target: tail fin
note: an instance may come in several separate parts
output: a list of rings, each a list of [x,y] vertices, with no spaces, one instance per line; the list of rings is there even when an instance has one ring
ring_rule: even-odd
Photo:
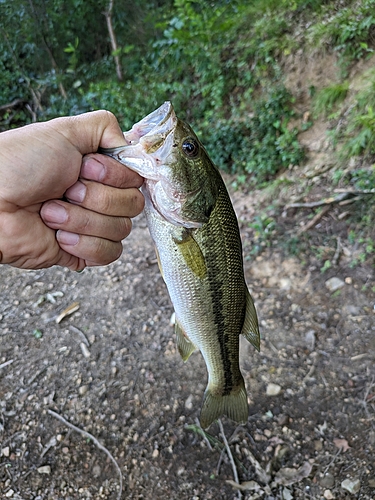
[[[248,410],[247,395],[244,383],[242,380],[242,384],[235,388],[227,395],[215,395],[212,390],[208,387],[206,389],[200,416],[200,422],[203,429],[207,428],[217,419],[223,415],[227,416],[234,421],[239,423],[243,423],[247,422],[248,416]]]

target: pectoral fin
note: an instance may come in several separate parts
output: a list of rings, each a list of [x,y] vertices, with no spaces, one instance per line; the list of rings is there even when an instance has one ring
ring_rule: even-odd
[[[257,315],[253,301],[253,300],[250,294],[247,289],[246,294],[246,309],[245,318],[242,331],[242,334],[259,352],[260,348],[260,335]]]
[[[178,350],[184,362],[186,362],[190,356],[196,349],[195,345],[189,340],[184,331],[176,319],[175,327],[175,331],[177,339],[177,344]]]
[[[159,253],[156,246],[154,246],[158,265],[158,266],[161,274],[164,280],[164,275],[162,267],[160,258]]]
[[[193,237],[190,232],[186,232],[181,239],[175,239],[174,241],[182,255],[186,264],[197,277],[202,279],[207,276],[207,269],[205,260],[202,252],[198,244]]]

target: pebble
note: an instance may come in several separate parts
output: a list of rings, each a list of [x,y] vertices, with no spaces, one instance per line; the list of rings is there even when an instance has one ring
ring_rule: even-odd
[[[332,277],[325,282],[325,285],[330,292],[332,293],[340,289],[345,286],[345,282],[341,280],[342,279],[336,277]]]
[[[88,386],[86,385],[84,385],[80,387],[79,386],[78,393],[81,395],[85,395],[88,391]]]
[[[11,489],[9,490],[5,493],[5,496],[9,498],[13,496],[14,492],[15,491]]]
[[[188,395],[190,396],[186,399],[185,404],[185,408],[189,410],[191,410],[193,407],[193,395]]]
[[[87,346],[82,342],[80,344],[81,351],[83,355],[85,358],[89,358],[90,356],[90,352]]]
[[[10,453],[10,449],[8,446],[1,449],[1,455],[5,457],[9,457]]]
[[[92,470],[94,477],[99,477],[101,473],[101,467],[99,465],[95,465]]]
[[[330,473],[326,473],[319,481],[319,482],[322,487],[329,488],[333,487],[335,482],[334,476]]]
[[[51,467],[48,465],[44,465],[46,466],[42,466],[37,469],[38,473],[41,474],[50,474],[51,472]]]
[[[267,385],[266,392],[267,396],[277,396],[279,393],[280,395],[281,389],[282,389],[280,385],[274,383],[270,383]]]
[[[290,490],[286,488],[284,488],[283,491],[282,496],[283,494],[283,500],[293,500],[294,497],[293,496]]]
[[[341,484],[341,487],[346,490],[353,494],[355,494],[360,490],[361,484],[360,480],[358,479],[352,479],[354,480],[349,479],[345,479]]]
[[[327,489],[325,490],[323,495],[326,500],[330,500],[334,499],[334,497],[331,491],[332,490]]]
[[[159,455],[159,451],[158,449],[154,449],[152,454],[152,458],[157,458]]]

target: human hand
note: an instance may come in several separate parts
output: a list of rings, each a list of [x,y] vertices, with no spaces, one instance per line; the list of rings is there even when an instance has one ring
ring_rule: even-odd
[[[60,265],[75,270],[81,270],[87,266],[106,265],[119,257],[122,251],[121,240],[129,234],[131,229],[131,218],[140,213],[144,205],[143,196],[138,189],[144,181],[141,177],[109,157],[95,153],[99,147],[114,147],[126,144],[114,115],[103,110],[71,117],[58,118],[44,123],[36,123],[0,134],[0,263],[22,268],[34,269]]]

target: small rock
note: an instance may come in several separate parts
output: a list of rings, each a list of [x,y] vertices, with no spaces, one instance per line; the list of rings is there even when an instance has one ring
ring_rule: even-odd
[[[101,467],[98,465],[94,465],[93,470],[92,468],[92,472],[94,476],[95,477],[99,477],[101,473]]]
[[[320,485],[325,488],[330,488],[334,486],[335,480],[332,474],[328,473],[326,473],[319,481]]]
[[[347,314],[347,315],[356,316],[360,315],[361,310],[360,307],[357,307],[351,304],[345,304],[343,308],[343,312]]]
[[[281,389],[282,389],[280,385],[274,383],[270,383],[267,385],[266,392],[267,396],[277,396],[279,393],[280,395]]]
[[[283,278],[281,279],[280,280],[280,286],[281,290],[283,290],[287,291],[291,289],[292,285],[292,283],[290,279],[288,278]]]
[[[5,457],[9,457],[10,453],[10,449],[8,445],[7,447],[2,448],[1,453],[1,455]]]
[[[341,484],[341,487],[346,490],[353,494],[357,494],[360,489],[361,485],[361,483],[359,479],[352,479],[354,480],[349,479],[345,479]]]
[[[10,489],[5,493],[5,497],[11,498],[13,496],[14,492],[14,490]]]
[[[42,466],[37,469],[38,473],[43,474],[50,474],[51,472],[51,467],[48,465],[44,465],[46,466]]]
[[[283,491],[282,496],[283,494],[283,500],[293,500],[294,497],[293,496],[290,490],[286,488],[284,488]]]
[[[323,495],[326,500],[330,500],[334,499],[334,497],[331,491],[332,490],[327,489],[325,490]]]
[[[84,386],[79,387],[78,392],[81,396],[86,394],[88,391],[88,386],[86,385],[82,385]]]
[[[370,479],[368,482],[369,487],[374,488],[375,488],[375,479]]]
[[[89,358],[90,356],[90,352],[88,348],[85,343],[81,342],[80,345],[81,351],[83,355],[85,358]]]
[[[320,440],[315,440],[314,443],[314,447],[315,451],[321,451],[323,448],[323,442]]]
[[[340,289],[345,286],[345,282],[341,280],[342,279],[336,277],[332,277],[325,282],[325,285],[331,293],[332,293]]]
[[[159,455],[159,451],[158,449],[154,449],[152,454],[152,458],[157,458]]]
[[[189,410],[191,410],[193,407],[193,395],[189,395],[185,402],[185,408]]]
[[[312,351],[314,350],[316,337],[315,336],[315,330],[309,330],[305,335],[305,341],[307,346],[310,351]]]

